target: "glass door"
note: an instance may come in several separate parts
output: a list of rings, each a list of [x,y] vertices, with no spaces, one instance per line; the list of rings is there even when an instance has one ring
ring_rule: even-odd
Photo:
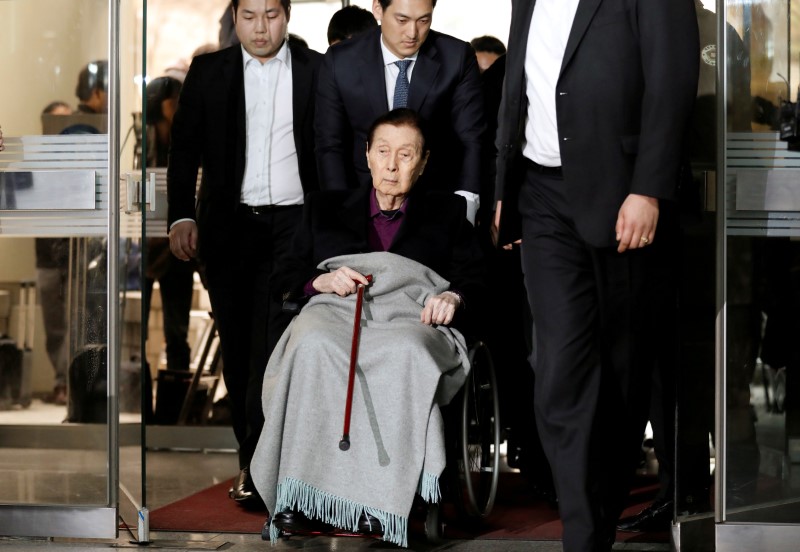
[[[796,6],[788,0],[748,2],[729,0],[721,2],[721,29],[726,29],[726,64],[724,71],[729,122],[737,117],[752,121],[745,132],[732,131],[729,123],[724,142],[724,168],[717,208],[725,216],[719,218],[718,266],[723,279],[718,325],[718,411],[717,434],[722,437],[717,447],[716,532],[717,550],[767,549],[772,550],[795,550],[800,536],[800,429],[798,425],[800,388],[798,331],[800,292],[800,150],[795,103],[798,81],[798,47],[794,29],[798,14]],[[734,83],[750,81],[744,92]]]
[[[117,186],[118,115],[117,4],[106,0],[8,0],[0,2],[0,46],[4,57],[0,69],[0,122],[5,142],[0,161],[0,534],[20,536],[111,537],[117,536],[118,474],[117,311]]]

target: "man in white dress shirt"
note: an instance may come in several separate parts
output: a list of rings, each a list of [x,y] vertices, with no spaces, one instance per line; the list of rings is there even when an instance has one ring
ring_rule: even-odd
[[[665,245],[669,242],[686,126],[697,88],[698,36],[694,0],[512,0],[512,19],[497,139],[498,153],[495,224],[499,246],[521,239],[522,266],[536,330],[534,404],[542,445],[552,467],[564,529],[563,544],[566,552],[610,551],[619,517],[633,476],[647,416],[650,380],[660,328],[658,302],[664,300]]]
[[[171,251],[180,259],[198,258],[205,273],[213,313],[219,333],[223,360],[223,374],[231,405],[233,429],[239,444],[240,472],[229,494],[246,507],[264,507],[249,476],[249,464],[263,425],[261,385],[269,355],[289,320],[281,311],[280,298],[274,297],[269,278],[277,259],[285,254],[301,215],[304,193],[318,188],[314,159],[313,101],[321,55],[287,40],[291,7],[290,0],[233,0],[231,7],[240,44],[195,58],[185,80],[174,119],[168,170],[169,234]],[[195,194],[197,172],[203,166],[200,190]]]

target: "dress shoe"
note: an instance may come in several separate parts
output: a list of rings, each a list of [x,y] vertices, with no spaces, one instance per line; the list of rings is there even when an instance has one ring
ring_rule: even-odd
[[[360,516],[358,524],[358,531],[360,534],[373,535],[383,535],[384,530],[380,521],[375,517],[365,512]]]
[[[633,516],[622,518],[617,524],[617,530],[625,532],[661,532],[669,530],[673,517],[674,504],[672,500],[666,500],[662,499],[656,501],[648,507],[642,510],[637,514]]]
[[[328,533],[334,531],[334,527],[319,520],[314,519],[310,519],[302,512],[290,510],[285,510],[274,515],[272,523],[278,530],[291,533]]]
[[[246,467],[241,469],[233,485],[229,490],[229,497],[233,499],[239,504],[247,509],[254,510],[263,510],[267,508],[256,489],[249,472],[249,468]]]

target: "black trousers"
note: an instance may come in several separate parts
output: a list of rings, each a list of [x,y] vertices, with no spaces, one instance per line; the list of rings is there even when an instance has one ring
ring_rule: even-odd
[[[654,355],[656,301],[659,297],[657,232],[653,245],[621,254],[614,248],[590,247],[576,231],[562,177],[542,174],[529,165],[520,193],[519,208],[523,222],[522,265],[535,327],[534,366],[536,382],[534,394],[535,414],[543,448],[552,468],[564,530],[563,545],[566,552],[610,550],[615,534],[615,527],[630,488],[647,419],[650,384]]]
[[[276,261],[287,253],[302,213],[302,206],[276,208],[257,215],[241,210],[237,214],[232,243],[226,244],[225,251],[212,252],[204,259],[209,296],[213,313],[219,332],[223,364],[223,375],[230,402],[233,428],[239,447],[240,468],[248,466],[261,433],[264,421],[261,400],[263,376],[270,354],[292,317],[281,312],[282,306],[270,287],[270,276]]]
[[[714,429],[714,393],[716,292],[716,220],[713,213],[699,213],[698,217],[684,217],[679,236],[669,253],[674,261],[673,281],[670,286],[675,302],[660,319],[666,338],[660,344],[659,359],[654,373],[650,414],[656,456],[658,460],[660,488],[656,500],[676,500],[677,511],[694,513],[710,509],[709,435]]]
[[[185,262],[173,257],[168,262],[166,269],[157,279],[159,283],[162,306],[164,339],[166,346],[167,369],[189,371],[190,365],[191,348],[188,342],[188,334],[193,294],[194,276],[194,263]],[[145,309],[146,317],[144,327],[147,328],[153,286],[156,279],[152,278],[146,278],[144,283],[146,304]]]

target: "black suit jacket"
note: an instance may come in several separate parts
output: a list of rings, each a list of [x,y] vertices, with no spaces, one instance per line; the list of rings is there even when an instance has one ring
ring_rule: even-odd
[[[484,127],[482,94],[476,58],[473,50],[468,43],[431,30],[418,55],[410,80],[408,107],[418,112],[424,122],[430,159],[419,184],[449,191],[463,190],[479,194],[481,180],[480,165],[481,137]],[[389,110],[385,81],[385,71],[381,45],[381,32],[378,28],[328,48],[320,74],[316,108],[317,156],[321,188],[326,189],[348,189],[371,183],[366,161],[367,130],[375,119]]]
[[[463,197],[454,194],[415,188],[407,200],[409,202],[400,228],[388,251],[414,260],[434,270],[464,296],[468,311],[477,313],[483,296],[485,269],[482,254],[474,228],[466,219],[466,203]],[[275,270],[272,277],[273,288],[284,299],[295,299],[303,296],[305,283],[324,272],[316,268],[322,261],[340,255],[371,252],[368,242],[369,193],[374,192],[371,185],[355,190],[320,191],[308,195],[305,202],[302,222],[296,233],[291,254]]]
[[[628,194],[633,193],[669,200],[676,198],[684,134],[697,89],[698,63],[698,34],[694,0],[580,0],[568,41],[556,89],[557,120],[564,179],[579,234],[590,244],[600,247],[615,245],[614,229],[619,208]],[[521,236],[517,199],[521,180],[521,154],[527,110],[524,63],[534,0],[512,0],[512,14],[504,91],[499,115],[497,180],[495,198],[503,201],[499,241],[508,244]]]
[[[185,217],[197,220],[199,234],[199,254],[202,259],[225,249],[231,238],[232,224],[240,199],[245,166],[246,134],[246,113],[242,51],[241,46],[237,45],[220,51],[195,57],[183,85],[173,124],[167,177],[168,185],[168,224]],[[305,193],[319,188],[314,160],[313,101],[322,54],[290,43],[293,90],[293,114],[294,136],[302,185]],[[195,201],[197,172],[202,165],[201,185]]]

